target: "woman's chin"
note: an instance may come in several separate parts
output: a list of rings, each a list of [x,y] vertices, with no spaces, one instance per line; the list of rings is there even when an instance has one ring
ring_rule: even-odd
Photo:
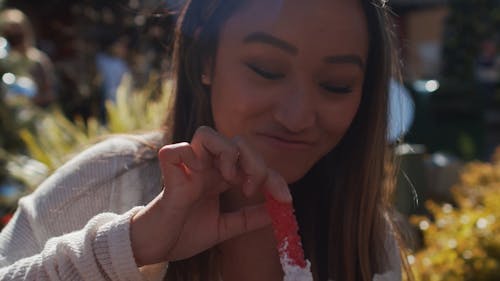
[[[277,171],[284,179],[288,185],[292,184],[298,181],[304,177],[308,170],[291,170],[289,169],[285,170],[281,169],[281,172],[279,168]]]

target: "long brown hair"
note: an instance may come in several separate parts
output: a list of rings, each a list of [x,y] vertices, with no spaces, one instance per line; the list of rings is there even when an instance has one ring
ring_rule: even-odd
[[[386,149],[388,82],[394,71],[394,54],[389,16],[384,0],[361,0],[367,20],[370,39],[369,52],[361,102],[355,119],[340,143],[324,157],[298,182],[291,186],[293,197],[306,255],[311,261],[315,280],[325,280],[329,279],[351,281],[372,279],[374,274],[388,270],[388,259],[384,245],[392,229],[388,220],[390,189],[384,182],[384,164],[388,161]],[[202,125],[213,126],[209,90],[201,82],[203,67],[209,60],[214,61],[220,31],[223,24],[245,1],[239,0],[188,0],[179,17],[175,41],[172,72],[175,82],[173,107],[167,121],[166,140],[170,142],[190,141],[196,129]],[[200,280],[215,281],[219,277],[215,250],[208,250],[189,259],[170,263],[166,280]],[[316,192],[309,192],[313,187]]]

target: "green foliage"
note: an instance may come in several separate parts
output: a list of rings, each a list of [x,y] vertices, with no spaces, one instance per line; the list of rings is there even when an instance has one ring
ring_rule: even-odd
[[[23,145],[17,133],[21,128],[25,128],[31,125],[33,120],[37,119],[40,112],[37,109],[28,98],[21,96],[11,97],[7,97],[5,87],[0,83],[0,147],[9,151],[18,151],[22,149]]]
[[[159,86],[158,77],[153,77],[144,88],[137,90],[131,90],[131,80],[125,79],[118,91],[116,104],[112,103],[106,103],[107,117],[106,125],[100,124],[97,119],[93,118],[86,120],[76,118],[75,122],[71,122],[60,109],[54,108],[46,112],[34,109],[24,126],[15,127],[19,129],[9,131],[11,139],[19,139],[18,143],[23,144],[24,150],[7,150],[0,148],[0,171],[7,180],[8,196],[4,193],[0,194],[0,229],[7,223],[17,206],[17,202],[20,197],[31,192],[49,175],[75,153],[108,134],[131,133],[153,130],[161,128],[167,114],[172,83],[168,81]]]
[[[110,102],[106,103],[107,117],[107,125],[101,125],[94,117],[84,121],[77,118],[75,122],[71,122],[59,109],[53,109],[49,112],[39,116],[33,127],[20,130],[19,135],[26,147],[28,155],[8,155],[7,170],[10,176],[24,183],[32,191],[43,179],[60,166],[72,155],[105,135],[121,133],[128,133],[159,129],[165,120],[169,101],[169,90],[172,84],[168,81],[161,86],[159,97],[153,97],[154,93],[158,92],[157,78],[153,78],[149,84],[143,89],[132,91],[129,80],[125,79],[118,91],[116,104]],[[32,169],[26,169],[26,165],[30,165]]]
[[[156,78],[151,79],[149,84],[145,88],[138,90],[134,93],[129,92],[131,82],[127,76],[118,91],[118,96],[116,105],[108,101],[106,105],[108,124],[107,128],[110,133],[123,133],[141,130],[148,130],[160,128],[166,117],[166,110],[168,106],[168,93],[171,86],[169,82],[163,86],[162,93],[159,98],[154,98],[157,84],[153,82],[159,80]]]
[[[39,117],[42,113],[40,111],[27,97],[19,96],[6,96],[6,87],[0,83],[0,164],[0,183],[4,181],[9,176],[6,172],[7,159],[7,155],[21,153],[24,151],[25,147],[23,142],[19,135],[20,130],[29,128]]]
[[[427,202],[426,206],[432,215],[432,219],[427,217],[412,217],[411,221],[422,230],[424,248],[409,257],[409,261],[415,273],[416,280],[451,280],[469,280],[492,281],[500,280],[500,209],[497,204],[500,200],[500,147],[496,154],[496,159],[491,163],[472,162],[467,165],[461,175],[460,183],[452,189],[455,205],[447,204],[440,205],[433,202]]]
[[[460,155],[465,159],[473,159],[477,153],[476,144],[474,143],[474,139],[468,134],[466,132],[460,131],[459,134],[457,141],[457,145],[460,152]]]

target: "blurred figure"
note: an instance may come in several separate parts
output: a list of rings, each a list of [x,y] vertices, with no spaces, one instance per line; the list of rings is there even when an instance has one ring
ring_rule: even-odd
[[[106,40],[105,39],[103,50],[97,54],[96,61],[97,69],[102,80],[102,88],[104,100],[116,101],[116,92],[125,74],[131,74],[126,60],[128,52],[128,38],[124,36],[113,36]]]
[[[479,84],[480,90],[486,100],[486,104],[488,105],[494,95],[496,90],[499,85],[500,81],[500,57],[497,53],[497,47],[495,41],[491,39],[487,39],[482,42],[480,46],[480,51],[477,59],[476,60],[476,70],[475,68],[476,79]]]
[[[103,123],[107,123],[106,109],[105,107],[106,101],[116,102],[117,98],[117,91],[122,82],[123,78],[130,75],[130,70],[127,61],[129,39],[126,36],[120,35],[118,31],[103,39],[101,51],[96,54],[96,63],[97,73],[100,78],[101,94],[100,101],[99,118]]]
[[[0,38],[4,42],[0,59],[0,74],[4,83],[13,91],[18,94],[22,94],[28,96],[38,106],[46,107],[54,101],[56,97],[54,87],[54,75],[52,63],[46,54],[39,50],[34,45],[34,37],[32,28],[27,17],[22,11],[15,9],[6,9],[0,13]]]

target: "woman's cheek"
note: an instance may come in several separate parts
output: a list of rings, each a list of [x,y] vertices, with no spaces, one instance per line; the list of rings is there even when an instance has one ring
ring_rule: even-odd
[[[333,136],[335,139],[340,140],[347,131],[355,117],[357,113],[359,105],[359,99],[355,98],[351,100],[344,102],[340,102],[332,106],[323,108],[321,116],[322,123],[325,131],[327,131],[329,135]]]

